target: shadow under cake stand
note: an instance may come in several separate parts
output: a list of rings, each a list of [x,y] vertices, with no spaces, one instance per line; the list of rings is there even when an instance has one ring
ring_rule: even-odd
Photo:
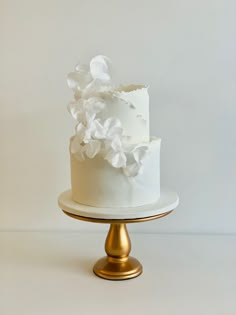
[[[60,194],[58,201],[59,206],[65,214],[75,219],[92,222],[110,224],[110,228],[106,239],[105,246],[106,256],[98,260],[94,266],[93,270],[96,275],[105,279],[114,280],[121,280],[130,279],[136,277],[142,273],[142,264],[136,259],[129,256],[131,249],[131,243],[126,226],[127,223],[138,223],[161,218],[169,214],[178,206],[179,200],[178,196],[174,191],[162,190],[159,200],[155,203],[150,205],[127,208],[100,208],[88,206],[76,203],[71,198],[71,191],[69,190]]]

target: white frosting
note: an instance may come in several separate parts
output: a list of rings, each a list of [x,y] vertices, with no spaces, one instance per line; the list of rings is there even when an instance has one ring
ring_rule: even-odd
[[[104,109],[99,113],[98,113],[97,117],[104,119],[111,117],[114,117],[120,120],[122,127],[124,131],[124,136],[127,136],[127,142],[133,144],[143,142],[149,142],[150,138],[149,131],[149,101],[148,88],[144,86],[140,85],[132,85],[128,86],[125,86],[115,90],[104,96],[104,101],[106,105]]]
[[[153,139],[148,145],[149,147],[148,152],[143,162],[142,172],[139,172],[137,176],[131,177],[126,176],[121,168],[114,168],[105,160],[99,155],[96,156],[92,159],[87,159],[81,162],[76,158],[75,154],[71,154],[71,175],[72,199],[76,202],[87,205],[98,207],[135,207],[156,202],[160,195],[160,149],[161,139]]]

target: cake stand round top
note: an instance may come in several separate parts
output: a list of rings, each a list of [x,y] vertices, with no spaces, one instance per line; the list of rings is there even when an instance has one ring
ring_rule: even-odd
[[[135,207],[122,207],[108,208],[94,207],[81,204],[73,201],[71,195],[71,190],[68,190],[60,194],[58,198],[58,202],[59,206],[63,211],[72,216],[77,217],[86,221],[94,221],[96,222],[121,220],[133,222],[140,221],[150,218],[150,219],[160,217],[168,214],[177,207],[179,203],[179,199],[178,194],[170,190],[163,189],[161,192],[160,197],[156,203]]]

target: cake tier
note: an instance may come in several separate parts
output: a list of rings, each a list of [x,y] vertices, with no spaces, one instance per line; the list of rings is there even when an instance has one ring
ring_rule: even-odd
[[[147,87],[140,85],[130,85],[128,86],[124,86],[117,89],[110,94],[104,96],[106,107],[103,111],[96,115],[98,118],[105,119],[112,117],[118,118],[121,122],[124,130],[124,135],[127,136],[127,142],[133,144],[143,142],[150,142],[149,125],[149,98],[148,91]]]
[[[71,154],[71,174],[72,198],[75,202],[96,207],[134,207],[154,203],[159,199],[160,193],[160,149],[161,139],[153,139],[149,144],[148,153],[143,162],[143,170],[136,177],[128,177],[124,174],[122,169],[112,167],[108,162],[98,155],[95,158],[82,161],[77,160],[75,155]]]

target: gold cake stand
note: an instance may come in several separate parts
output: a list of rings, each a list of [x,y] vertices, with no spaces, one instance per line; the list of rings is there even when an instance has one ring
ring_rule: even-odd
[[[159,208],[158,204],[154,205],[145,212],[142,207],[133,208],[139,210],[139,212],[135,212],[137,217],[133,217],[130,213],[125,215],[130,217],[128,218],[112,218],[118,215],[107,215],[101,212],[98,212],[98,208],[90,207],[78,204],[72,201],[70,191],[66,191],[59,196],[58,201],[60,207],[66,215],[79,220],[97,223],[110,224],[110,228],[105,243],[105,249],[107,256],[104,257],[98,260],[94,266],[93,270],[96,275],[102,278],[110,280],[124,280],[133,278],[139,276],[142,272],[143,269],[141,263],[136,259],[130,256],[129,256],[131,249],[131,243],[126,224],[129,223],[135,223],[144,222],[164,217],[171,213],[178,204],[179,200],[177,194],[172,193],[171,198],[169,192],[169,204],[168,201],[168,193],[163,193],[165,198],[161,198],[165,201],[163,207],[163,200],[159,200]],[[145,216],[145,213],[156,213],[157,214]],[[93,211],[97,208],[97,212]],[[100,208],[104,210],[105,208]]]

